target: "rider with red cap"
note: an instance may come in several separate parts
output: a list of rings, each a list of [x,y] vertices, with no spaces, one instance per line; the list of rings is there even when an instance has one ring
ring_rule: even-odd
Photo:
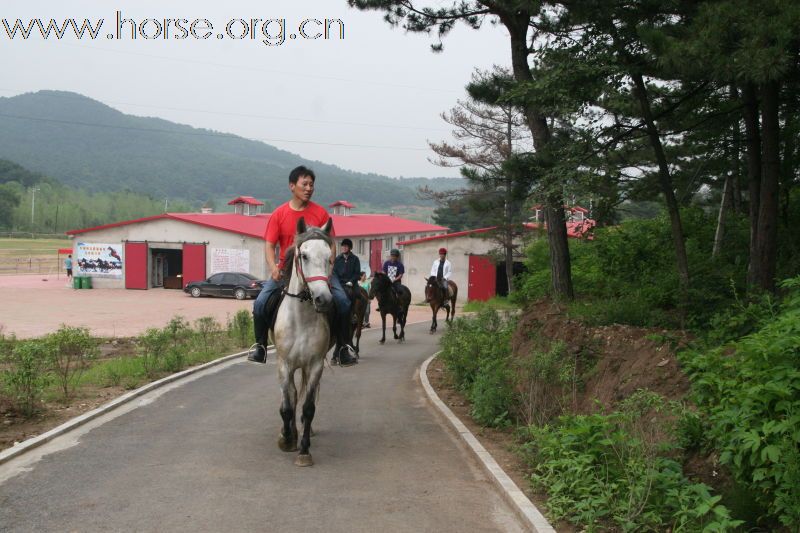
[[[439,249],[439,259],[434,260],[431,269],[430,275],[436,278],[438,286],[442,292],[443,299],[446,303],[448,292],[448,282],[452,276],[452,267],[450,261],[446,259],[447,249],[443,247]]]

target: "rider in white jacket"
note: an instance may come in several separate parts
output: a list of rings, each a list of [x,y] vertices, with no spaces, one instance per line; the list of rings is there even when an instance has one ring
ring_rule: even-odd
[[[443,293],[445,301],[447,299],[448,289],[448,282],[452,275],[452,269],[450,261],[446,259],[447,252],[446,248],[439,248],[439,259],[437,259],[433,262],[430,275],[436,278],[438,284]]]

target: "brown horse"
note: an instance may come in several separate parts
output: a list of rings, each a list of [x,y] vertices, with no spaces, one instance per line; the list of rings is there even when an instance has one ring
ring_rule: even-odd
[[[444,308],[447,311],[446,322],[451,322],[455,314],[456,303],[458,291],[458,288],[455,282],[448,280],[448,285],[449,289],[447,295],[443,294],[443,290],[439,285],[435,276],[430,276],[427,281],[425,292],[426,299],[430,304],[432,311],[432,322],[430,332],[432,334],[436,331],[438,326],[437,315],[440,308]]]
[[[382,272],[375,272],[369,293],[370,299],[377,298],[380,309],[382,324],[382,336],[378,343],[384,344],[386,339],[386,315],[390,314],[393,318],[392,326],[394,338],[400,342],[404,342],[405,338],[404,330],[411,298],[410,290],[405,285],[400,285],[396,293],[392,282],[386,274]],[[397,332],[397,324],[400,323],[400,333]]]
[[[364,318],[369,302],[369,296],[367,291],[363,287],[357,286],[352,288],[348,287],[348,291],[352,290],[351,300],[352,302],[352,320],[353,336],[355,340],[354,346],[357,358],[359,354],[360,339],[364,323]]]

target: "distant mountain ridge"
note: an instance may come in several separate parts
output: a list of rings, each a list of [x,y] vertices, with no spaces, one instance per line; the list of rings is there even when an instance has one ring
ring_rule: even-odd
[[[98,191],[130,190],[158,197],[182,198],[194,201],[244,194],[271,201],[275,206],[285,198],[287,177],[290,170],[301,163],[310,166],[326,180],[320,183],[314,199],[322,203],[343,199],[379,206],[406,205],[422,205],[426,202],[417,198],[416,188],[426,185],[436,190],[461,187],[465,181],[458,178],[414,178],[406,180],[345,170],[333,165],[310,160],[267,144],[228,134],[177,124],[163,119],[128,115],[81,94],[59,91],[40,91],[0,99],[0,158],[12,160],[34,171],[50,176],[67,185]]]

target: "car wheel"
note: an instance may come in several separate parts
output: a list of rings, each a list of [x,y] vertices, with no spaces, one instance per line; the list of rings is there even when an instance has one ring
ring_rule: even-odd
[[[246,298],[246,294],[245,290],[241,288],[237,288],[234,292],[234,297],[238,300],[243,300]]]
[[[199,287],[193,287],[191,290],[191,296],[197,298],[201,296],[201,291]]]

